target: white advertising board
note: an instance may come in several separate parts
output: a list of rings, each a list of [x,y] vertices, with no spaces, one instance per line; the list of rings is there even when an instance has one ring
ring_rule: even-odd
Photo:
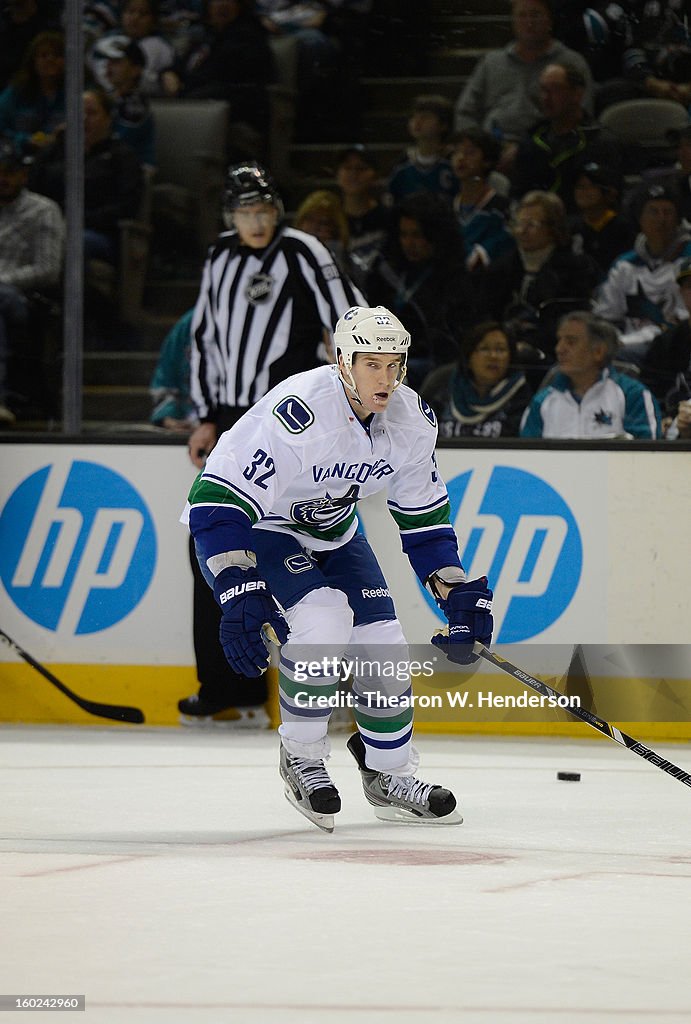
[[[462,556],[470,577],[487,573],[494,590],[497,643],[686,643],[690,638],[687,594],[691,547],[688,528],[691,487],[688,453],[490,450],[439,450],[438,465],[448,487]],[[194,474],[184,446],[3,444],[0,484],[0,623],[41,660],[91,664],[192,665],[191,584],[186,529],[177,521]],[[423,643],[442,622],[440,614],[413,575],[401,551],[398,533],[381,496],[361,504],[363,528],[380,557],[409,641]]]
[[[41,660],[76,663],[189,665],[194,663],[191,632],[192,578],[188,555],[186,529],[178,520],[195,473],[185,447],[120,445],[105,446],[22,445],[2,448],[3,468],[0,486],[0,611],[3,628]]]

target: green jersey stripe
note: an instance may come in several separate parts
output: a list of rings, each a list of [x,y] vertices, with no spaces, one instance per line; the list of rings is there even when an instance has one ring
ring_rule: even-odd
[[[417,514],[400,512],[389,507],[389,511],[400,530],[415,530],[442,525],[450,525],[450,505],[448,501],[436,509]]]
[[[258,521],[259,517],[254,507],[246,500],[229,487],[208,481],[199,476],[192,486],[188,499],[191,505],[213,505],[236,506],[247,515],[253,525]]]

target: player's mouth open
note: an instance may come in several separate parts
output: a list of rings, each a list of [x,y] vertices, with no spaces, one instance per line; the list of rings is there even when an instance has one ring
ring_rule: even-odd
[[[379,402],[387,402],[390,396],[388,391],[382,391],[374,393],[373,397],[374,401]]]

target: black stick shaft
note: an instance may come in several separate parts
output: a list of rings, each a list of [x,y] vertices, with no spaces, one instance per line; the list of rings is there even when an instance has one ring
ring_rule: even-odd
[[[71,690],[44,666],[18,645],[10,636],[0,629],[0,637],[13,651],[50,682],[68,698],[88,713],[100,717],[113,720],[140,724],[144,722],[144,715],[141,710],[133,707],[105,704],[88,700],[80,697]]]
[[[657,753],[649,747],[633,738],[593,713],[583,708],[569,704],[563,709],[572,715],[613,740],[691,788],[691,774]],[[488,649],[478,642],[473,645],[475,653],[543,696],[557,698],[565,696],[541,680],[537,679]]]

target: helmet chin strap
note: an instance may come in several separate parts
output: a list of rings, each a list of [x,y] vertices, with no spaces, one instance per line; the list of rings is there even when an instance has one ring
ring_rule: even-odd
[[[339,366],[339,377],[344,386],[350,391],[355,401],[361,405],[363,404],[353,377],[352,374],[352,368],[347,368],[344,360],[343,367]]]

